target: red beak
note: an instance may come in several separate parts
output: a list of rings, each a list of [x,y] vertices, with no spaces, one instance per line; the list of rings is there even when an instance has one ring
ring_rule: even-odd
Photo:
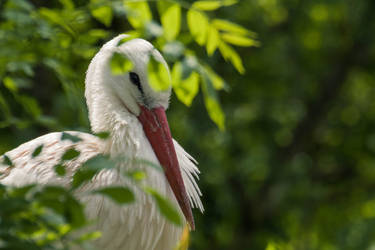
[[[158,159],[164,170],[167,179],[171,187],[183,213],[192,230],[195,228],[192,212],[187,194],[182,177],[176,153],[172,139],[169,127],[164,108],[160,107],[149,109],[143,106],[140,106],[141,112],[137,119],[142,123],[144,132],[150,143]]]

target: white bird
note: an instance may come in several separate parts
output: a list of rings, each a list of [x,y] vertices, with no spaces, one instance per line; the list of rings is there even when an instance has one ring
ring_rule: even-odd
[[[195,161],[171,136],[165,113],[168,107],[171,90],[163,91],[156,91],[150,86],[147,71],[147,65],[150,55],[165,66],[169,73],[167,64],[159,52],[148,42],[142,39],[134,39],[121,43],[128,35],[119,35],[104,45],[92,60],[87,71],[85,83],[85,93],[92,132],[97,133],[105,131],[110,132],[109,139],[103,140],[91,134],[80,132],[66,132],[82,139],[77,142],[61,140],[62,132],[51,133],[27,142],[4,154],[10,158],[14,166],[10,168],[4,164],[0,166],[0,183],[11,186],[21,186],[33,183],[69,186],[75,171],[87,160],[99,154],[107,154],[114,158],[123,156],[132,159],[144,159],[163,166],[164,171],[134,163],[128,160],[119,163],[117,168],[100,172],[87,184],[81,189],[90,190],[105,186],[120,185],[132,188],[137,200],[129,205],[122,206],[101,195],[77,193],[77,197],[85,203],[85,212],[88,218],[97,222],[89,229],[102,231],[102,237],[96,240],[95,245],[97,249],[116,250],[124,249],[129,250],[173,250],[182,235],[182,228],[173,224],[158,212],[157,205],[151,196],[139,190],[132,181],[124,177],[120,172],[138,169],[145,171],[147,178],[144,179],[144,184],[155,189],[174,203],[189,225],[194,229],[194,223],[191,208],[197,207],[203,212],[203,207],[200,199],[201,193],[195,181],[199,173]],[[133,62],[133,71],[117,75],[111,73],[110,61],[114,53],[120,53]],[[65,163],[67,174],[62,177],[55,174],[54,166],[59,163],[63,153],[72,147],[81,152],[78,157]],[[33,158],[32,153],[39,145],[44,145],[40,154]]]

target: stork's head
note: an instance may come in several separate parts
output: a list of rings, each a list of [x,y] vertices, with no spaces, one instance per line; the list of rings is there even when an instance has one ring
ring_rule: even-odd
[[[162,83],[165,87],[161,91],[152,86],[149,70],[151,60],[155,61],[161,65],[167,73],[167,80],[164,76],[165,81],[170,81],[169,70],[167,64],[159,52],[148,42],[142,39],[137,39],[127,40],[127,35],[120,35],[105,44],[92,61],[87,72],[86,81],[86,97],[88,104],[90,120],[95,133],[106,129],[98,122],[106,119],[95,119],[105,113],[100,109],[106,107],[94,107],[102,105],[120,106],[136,117],[142,125],[143,130],[151,145],[155,154],[163,168],[166,177],[172,189],[182,211],[191,228],[194,229],[194,222],[188,197],[185,188],[165,112],[168,107],[171,90],[170,83]],[[111,67],[111,61],[115,55],[122,56],[124,60],[129,60],[131,67],[126,71],[116,74]]]

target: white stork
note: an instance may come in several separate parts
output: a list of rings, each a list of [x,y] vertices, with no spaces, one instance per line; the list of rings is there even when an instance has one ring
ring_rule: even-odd
[[[0,183],[11,186],[21,186],[33,183],[69,186],[73,173],[87,160],[99,154],[107,154],[113,157],[141,158],[163,166],[164,172],[150,167],[132,164],[133,161],[124,161],[118,164],[118,169],[102,170],[87,184],[82,189],[90,191],[102,186],[121,185],[130,187],[135,194],[136,202],[123,206],[116,204],[109,199],[97,194],[83,195],[77,192],[77,197],[84,202],[87,217],[97,222],[91,229],[101,231],[103,236],[95,241],[96,249],[115,250],[169,250],[174,249],[182,234],[182,228],[171,223],[160,214],[152,197],[136,188],[133,182],[123,176],[120,172],[140,168],[146,172],[145,184],[155,189],[170,200],[179,208],[183,218],[194,230],[194,223],[191,207],[197,207],[203,212],[203,207],[200,199],[201,193],[195,181],[199,172],[195,161],[171,136],[165,113],[168,107],[171,90],[155,92],[149,84],[147,66],[150,55],[169,69],[167,64],[159,52],[148,42],[142,39],[133,39],[121,44],[120,42],[127,35],[119,35],[104,45],[92,60],[87,71],[85,83],[85,92],[92,132],[97,133],[106,131],[110,132],[110,137],[104,140],[87,133],[69,131],[69,133],[82,139],[77,142],[61,140],[62,132],[50,133],[23,144],[5,154],[12,160],[14,167],[10,169],[4,164],[0,166]],[[111,74],[110,59],[114,53],[121,53],[133,62],[133,71],[118,75]],[[82,153],[78,157],[65,163],[67,173],[63,178],[55,174],[54,166],[58,164],[64,152],[73,147]],[[44,145],[40,154],[33,159],[32,153],[39,145]]]

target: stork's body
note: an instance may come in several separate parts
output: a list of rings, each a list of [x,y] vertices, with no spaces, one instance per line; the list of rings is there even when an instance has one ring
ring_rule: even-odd
[[[108,154],[112,157],[142,158],[158,164],[169,165],[163,163],[164,159],[152,138],[147,132],[147,122],[144,118],[140,118],[144,113],[148,114],[154,110],[167,109],[169,93],[155,93],[147,83],[147,77],[145,67],[149,53],[162,58],[149,42],[139,39],[133,40],[121,45],[117,45],[125,36],[121,35],[106,43],[92,61],[87,72],[86,83],[86,96],[89,112],[89,116],[93,132],[110,131],[110,138],[103,140],[90,134],[78,132],[66,132],[80,138],[80,141],[61,140],[62,133],[53,133],[42,136],[26,143],[13,150],[6,153],[15,166],[11,170],[4,165],[0,165],[0,170],[3,174],[0,178],[0,182],[5,185],[20,186],[32,183],[48,184],[69,186],[75,170],[80,167],[82,163],[99,154]],[[183,187],[177,187],[166,176],[169,172],[168,168],[164,168],[164,172],[154,168],[125,161],[119,163],[116,169],[101,171],[90,183],[86,185],[77,193],[77,197],[85,203],[85,208],[88,218],[97,221],[90,229],[102,231],[102,236],[95,245],[99,249],[113,250],[117,249],[138,250],[169,250],[174,248],[181,235],[182,229],[166,220],[158,211],[155,203],[151,197],[138,189],[131,181],[123,176],[122,171],[140,169],[146,172],[146,177],[144,184],[153,188],[176,204],[191,224],[188,213],[180,198],[187,196],[189,205],[203,209],[199,196],[200,192],[194,179],[199,172],[192,159],[175,140],[170,140],[176,152],[179,168],[183,182]],[[108,185],[123,185],[131,188],[135,194],[136,202],[125,206],[121,206],[100,195],[88,195],[85,191]],[[142,85],[135,88],[124,75],[114,76],[111,72],[109,62],[114,52],[123,54],[130,58],[134,65],[134,71],[138,73]],[[63,177],[59,177],[55,174],[54,167],[60,160],[63,153],[70,148],[74,148],[81,152],[77,158],[66,163],[67,174]],[[31,157],[33,151],[42,144],[44,145],[41,154],[34,158]],[[138,94],[137,89],[142,91]]]

